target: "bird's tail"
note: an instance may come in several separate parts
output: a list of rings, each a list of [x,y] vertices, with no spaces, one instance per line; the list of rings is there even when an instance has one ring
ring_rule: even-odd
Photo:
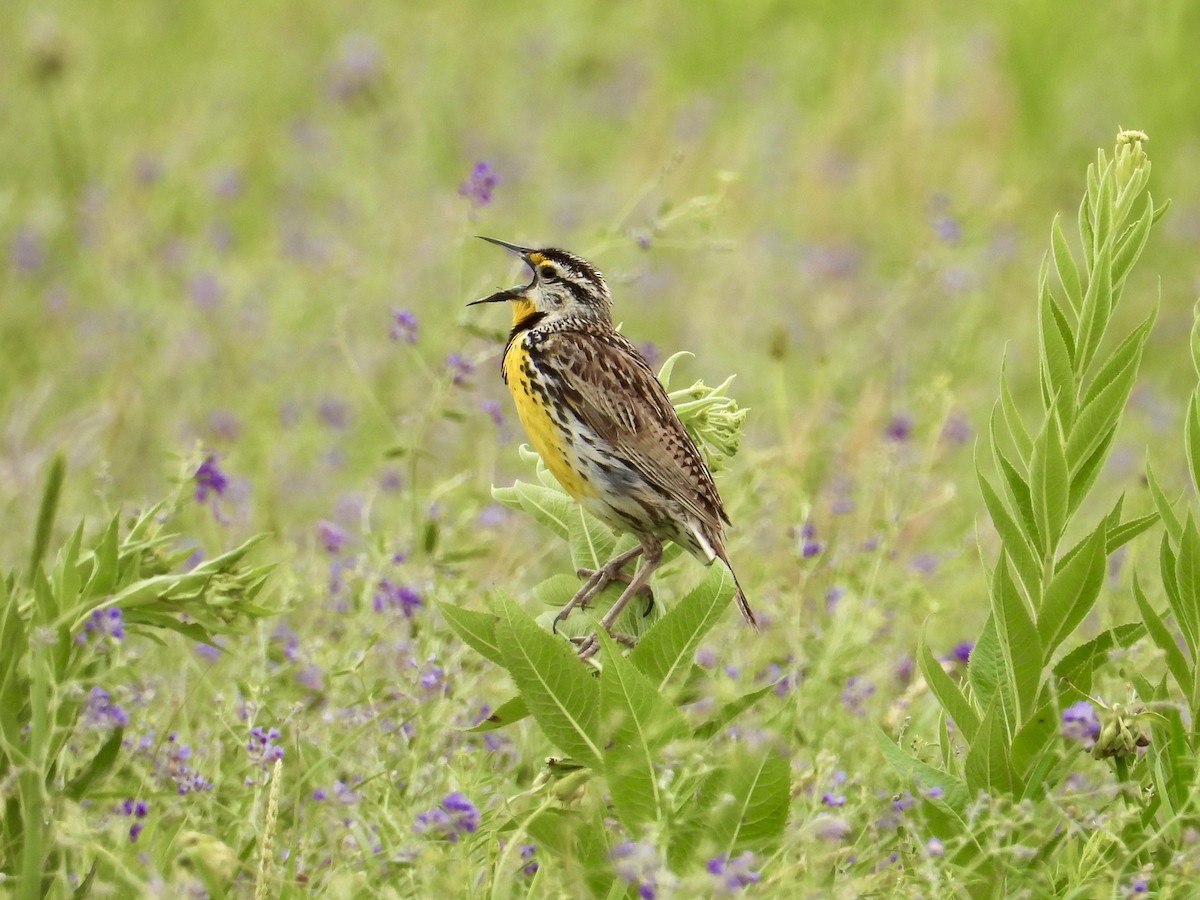
[[[751,607],[733,569],[728,560],[726,555],[722,552],[719,557],[729,571],[735,582],[735,595],[734,600],[746,622],[756,631],[761,630]]]

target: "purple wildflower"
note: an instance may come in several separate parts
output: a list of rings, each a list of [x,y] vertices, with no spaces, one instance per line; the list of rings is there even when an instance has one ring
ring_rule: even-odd
[[[472,362],[456,352],[449,353],[444,361],[451,371],[453,384],[460,387],[465,385],[467,381],[474,372],[475,367]]]
[[[260,726],[250,728],[250,738],[245,745],[252,761],[266,767],[284,756],[284,748],[274,742],[282,736],[277,728],[273,727],[265,729]]]
[[[323,519],[316,522],[316,531],[321,544],[327,554],[336,555],[341,551],[348,538],[346,532],[334,522]]]
[[[210,493],[216,496],[221,496],[228,487],[228,477],[220,470],[215,454],[209,454],[197,469],[193,477],[196,484],[195,495],[197,502],[204,503],[208,498]]]
[[[432,658],[429,662],[422,670],[419,676],[419,683],[421,687],[427,691],[435,691],[444,685],[445,673],[444,669],[436,664]]]
[[[876,691],[875,685],[862,677],[856,675],[848,678],[845,683],[840,698],[843,705],[849,712],[860,716],[865,714],[864,702]]]
[[[110,638],[114,641],[121,641],[125,635],[122,610],[114,606],[103,609],[97,609],[92,612],[84,624],[84,630],[79,636],[80,642],[86,642],[91,635],[102,641],[106,638]]]
[[[235,198],[241,194],[245,185],[245,180],[241,170],[233,166],[222,166],[209,173],[209,187],[215,197],[226,200]]]
[[[661,352],[655,343],[650,341],[637,344],[637,348],[648,364],[652,367],[656,366],[661,357]]]
[[[826,806],[837,808],[845,805],[846,799],[844,795],[836,794],[828,791],[823,793],[822,798],[822,803]]]
[[[344,429],[349,423],[349,411],[344,401],[334,397],[327,397],[318,402],[318,416],[324,424],[336,429]]]
[[[722,893],[730,893],[758,882],[762,876],[751,868],[754,864],[754,852],[747,850],[736,857],[730,858],[724,853],[707,860],[706,870],[714,876]]]
[[[852,830],[850,825],[843,817],[830,815],[820,815],[813,824],[814,835],[820,840],[832,843],[844,841],[850,834]]]
[[[519,846],[520,854],[523,862],[522,873],[530,877],[538,871],[539,865],[537,861],[534,857],[536,852],[536,845],[532,843]]]
[[[1099,718],[1095,708],[1088,700],[1080,700],[1063,709],[1061,734],[1065,737],[1080,741],[1089,748],[1094,744],[1100,733],[1101,728]]]
[[[469,200],[473,206],[480,207],[488,205],[492,199],[492,193],[498,182],[498,178],[487,161],[479,161],[474,166],[470,174],[459,186],[458,193]]]
[[[186,288],[189,299],[202,309],[210,310],[218,306],[227,294],[225,288],[214,273],[206,271],[201,271],[192,274],[188,279]]]
[[[389,337],[394,341],[402,341],[409,344],[416,344],[418,337],[419,326],[415,314],[405,309],[392,309],[392,321],[389,331]]]
[[[648,841],[623,841],[612,849],[610,854],[617,876],[629,885],[637,887],[637,896],[643,900],[654,900],[658,886],[657,882],[662,868],[657,849]]]
[[[943,423],[940,440],[951,445],[960,445],[969,440],[973,432],[969,419],[961,412],[954,412]]]
[[[194,791],[206,791],[212,789],[212,783],[191,768],[190,762],[193,750],[188,744],[179,742],[177,732],[170,732],[167,737],[166,758],[161,764],[155,759],[155,768],[170,778],[176,786],[176,793],[182,796]]]
[[[1128,890],[1129,895],[1143,894],[1149,892],[1149,880],[1143,876],[1137,876],[1130,883]]]
[[[22,228],[15,233],[11,240],[10,247],[10,258],[14,269],[26,274],[36,272],[44,267],[47,256],[43,240],[37,232],[29,228]]]
[[[140,834],[144,828],[144,822],[136,821],[129,827],[129,838],[131,843],[136,842]]]
[[[969,641],[962,641],[955,645],[952,650],[949,658],[963,664],[969,663],[970,655],[973,649],[973,642]]]
[[[437,807],[419,814],[413,826],[414,834],[426,834],[455,843],[463,833],[475,833],[480,823],[480,814],[478,809],[462,792],[453,792],[445,797]]]
[[[380,581],[373,597],[372,605],[376,612],[381,612],[387,609],[399,609],[406,618],[412,618],[414,611],[424,605],[420,594],[412,588],[403,584],[397,584],[386,578]]]
[[[480,408],[487,414],[494,424],[498,427],[504,425],[504,418],[501,405],[496,401],[492,399],[484,399],[480,404]]]
[[[931,857],[943,857],[945,850],[944,845],[942,841],[935,837],[930,837],[925,846],[926,853]]]
[[[133,162],[133,177],[140,186],[147,187],[159,181],[164,173],[164,165],[161,158],[148,152],[138,153]]]
[[[935,216],[932,222],[933,229],[938,238],[946,244],[955,244],[961,239],[961,226],[957,219],[947,214]]]
[[[128,715],[120,706],[112,701],[109,692],[98,686],[93,686],[88,694],[84,710],[85,722],[97,728],[108,728],[123,727],[129,723]]]
[[[900,413],[892,416],[885,428],[885,437],[889,440],[897,442],[903,442],[909,439],[911,435],[913,427],[913,422],[912,417],[906,414]]]

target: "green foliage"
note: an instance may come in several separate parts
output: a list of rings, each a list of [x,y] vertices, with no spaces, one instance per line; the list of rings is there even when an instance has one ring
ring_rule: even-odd
[[[0,579],[0,781],[18,786],[9,798],[0,837],[0,867],[14,887],[14,896],[33,898],[62,888],[54,880],[67,852],[55,827],[71,808],[96,802],[121,753],[124,729],[118,724],[87,759],[67,752],[86,702],[87,687],[103,681],[109,658],[88,643],[83,626],[108,610],[120,610],[120,620],[129,633],[155,638],[164,629],[210,644],[217,635],[242,633],[252,621],[276,612],[255,602],[274,566],[247,567],[243,559],[262,538],[255,538],[186,572],[178,570],[193,549],[176,547],[178,537],[163,526],[175,509],[162,502],[140,513],[121,535],[120,515],[114,515],[91,543],[84,542],[85,525],[81,522],[59,550],[48,573],[41,565],[48,552],[65,474],[65,463],[57,456],[46,479],[28,570],[20,577],[13,571]],[[75,871],[95,870],[101,860],[74,857],[69,861]]]
[[[693,692],[700,675],[693,658],[701,641],[716,625],[732,600],[735,584],[726,566],[712,565],[701,583],[648,626],[627,615],[617,623],[639,637],[628,655],[602,629],[598,635],[602,651],[599,677],[577,658],[573,644],[549,632],[504,593],[495,597],[491,614],[440,604],[447,621],[466,644],[507,671],[519,693],[477,728],[488,731],[531,716],[548,739],[569,758],[553,763],[566,771],[572,792],[605,790],[627,834],[659,836],[673,870],[699,869],[703,857],[765,847],[778,839],[787,821],[790,777],[786,758],[774,750],[726,746],[723,729],[765,695],[770,686],[739,695],[718,707],[713,715],[690,722],[678,705]],[[610,530],[572,501],[538,461],[539,485],[521,482],[492,491],[497,500],[526,513],[569,545],[574,566],[593,570],[630,544],[628,536],[617,542]],[[671,395],[684,422],[712,463],[736,451],[745,414],[725,393],[731,379],[712,389],[700,382]],[[529,798],[530,808],[519,828],[540,835],[552,816],[559,834],[580,836],[595,826],[596,801],[577,809],[556,809],[544,801],[562,787],[551,780]],[[559,839],[545,844],[565,861],[585,853],[595,857],[586,876],[600,894],[613,884],[608,847]],[[579,586],[576,580],[559,575],[539,585],[534,594],[551,606],[564,604]],[[660,375],[666,385],[680,353],[666,361]],[[592,611],[579,619],[587,632],[594,628]]]
[[[733,598],[734,586],[726,568],[714,564],[701,582],[645,633],[627,657],[609,635],[600,632],[603,664],[598,677],[577,658],[570,643],[547,632],[512,599],[497,594],[492,614],[471,612],[445,604],[439,606],[456,633],[481,654],[506,669],[519,693],[501,706],[479,730],[492,730],[531,715],[547,738],[570,758],[555,763],[575,792],[606,792],[626,833],[638,837],[648,832],[663,837],[673,869],[695,869],[706,855],[762,848],[777,840],[787,819],[789,783],[787,760],[772,748],[751,751],[728,743],[722,733],[731,721],[764,696],[771,686],[739,696],[699,720],[684,716],[678,704],[694,690],[698,672],[692,660],[699,640],[715,625]],[[545,804],[564,790],[558,780],[549,780],[525,800],[530,810],[521,827],[536,835],[552,814],[561,833],[579,835],[595,825],[595,802],[561,810]],[[604,871],[589,874],[611,885],[607,844],[601,857]],[[579,852],[577,845],[556,840],[546,847],[566,854]]]
[[[886,755],[896,768],[923,785],[941,788],[940,800],[926,804],[928,818],[950,836],[968,838],[967,799],[977,793],[1032,801],[1059,790],[1073,769],[1053,740],[1067,706],[1086,697],[1114,652],[1147,635],[1162,656],[1166,672],[1157,684],[1137,670],[1125,675],[1139,705],[1101,704],[1090,755],[1109,762],[1120,782],[1142,785],[1126,799],[1139,822],[1125,824],[1126,838],[1140,840],[1138,860],[1165,862],[1179,837],[1179,822],[1195,822],[1197,738],[1180,724],[1199,715],[1197,637],[1200,632],[1200,530],[1190,509],[1180,515],[1147,466],[1147,481],[1157,512],[1123,520],[1124,496],[1064,550],[1064,538],[1082,532],[1077,522],[1107,457],[1138,372],[1157,306],[1105,356],[1102,350],[1128,275],[1162,211],[1145,192],[1150,171],[1140,132],[1122,132],[1112,161],[1102,153],[1088,172],[1088,187],[1078,215],[1084,265],[1078,265],[1057,218],[1051,230],[1051,251],[1039,278],[1041,420],[1036,430],[1027,429],[1002,371],[1000,394],[988,434],[994,472],[977,460],[978,483],[1001,542],[989,589],[990,614],[970,657],[965,687],[957,683],[923,646],[917,661],[933,694],[965,746],[965,754],[941,753],[943,768],[931,767],[882,736]],[[1088,642],[1070,647],[1072,634],[1095,609],[1103,586],[1108,556],[1160,520],[1165,526],[1157,559],[1168,612],[1158,612],[1135,574],[1131,587],[1141,620],[1111,627]],[[1188,407],[1184,444],[1195,488],[1200,441],[1200,390],[1197,386]],[[1193,361],[1200,377],[1200,319],[1192,332]],[[977,870],[982,881],[1004,876],[992,863]],[[1057,289],[1049,280],[1050,258],[1057,276]],[[961,852],[974,859],[971,842]]]

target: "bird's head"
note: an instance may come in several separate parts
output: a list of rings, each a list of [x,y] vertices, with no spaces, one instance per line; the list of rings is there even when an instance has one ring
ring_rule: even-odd
[[[533,278],[528,284],[503,290],[467,305],[506,301],[513,303],[513,321],[516,326],[533,314],[556,318],[586,318],[611,321],[612,299],[602,274],[589,262],[567,251],[555,248],[531,249],[491,238],[481,238],[518,254],[533,272]]]

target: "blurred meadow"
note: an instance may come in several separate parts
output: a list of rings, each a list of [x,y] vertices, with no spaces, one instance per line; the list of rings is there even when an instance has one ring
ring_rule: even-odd
[[[774,684],[729,738],[785,747],[792,779],[786,830],[740,881],[718,870],[615,857],[612,896],[963,896],[961,860],[922,820],[907,781],[884,759],[875,729],[907,744],[938,740],[939,712],[913,662],[921,639],[958,676],[988,615],[988,574],[998,544],[975,478],[975,448],[996,402],[1002,360],[1021,409],[1038,403],[1038,272],[1056,213],[1073,227],[1087,167],[1123,127],[1147,132],[1155,202],[1173,201],[1130,278],[1113,329],[1122,334],[1161,304],[1121,426],[1087,509],[1151,513],[1145,458],[1173,498],[1189,485],[1182,433],[1194,375],[1187,344],[1200,283],[1200,74],[1194,49],[1200,6],[1189,2],[683,4],[403,2],[0,3],[0,572],[27,565],[46,474],[60,452],[67,468],[47,565],[80,519],[88,536],[167,497],[176,550],[196,565],[265,532],[250,559],[275,568],[255,603],[272,612],[205,642],[92,620],[76,639],[93,658],[56,689],[82,709],[64,751],[80,767],[120,728],[119,749],[86,797],[55,801],[49,893],[101,896],[586,896],[579,873],[497,833],[555,749],[528,721],[498,731],[468,732],[513,691],[449,629],[434,602],[481,610],[494,589],[541,613],[531,587],[572,567],[567,548],[490,492],[534,475],[498,368],[509,312],[465,303],[527,278],[511,258],[473,235],[574,250],[607,274],[621,327],[656,366],[683,349],[672,385],[724,382],[749,414],[740,450],[717,477],[731,520],[729,554],[766,629],[756,637],[729,612],[695,652],[709,698]],[[1128,843],[1088,850],[1086,835],[1120,818],[1112,769],[1060,738],[1078,790],[987,809],[989,851],[1023,869],[997,896],[1184,896],[1200,873],[1200,829],[1157,858]],[[1101,598],[1078,631],[1083,638],[1137,617],[1131,572],[1159,564],[1155,530],[1111,555]],[[1158,673],[1162,658],[1136,642],[1096,675],[1092,695],[1129,703],[1129,670]],[[702,578],[701,566],[681,559],[655,581],[667,609]],[[1024,863],[1058,830],[1080,836],[1080,846]],[[20,813],[13,770],[0,777],[9,822]],[[654,847],[654,838],[613,829],[613,846]]]

